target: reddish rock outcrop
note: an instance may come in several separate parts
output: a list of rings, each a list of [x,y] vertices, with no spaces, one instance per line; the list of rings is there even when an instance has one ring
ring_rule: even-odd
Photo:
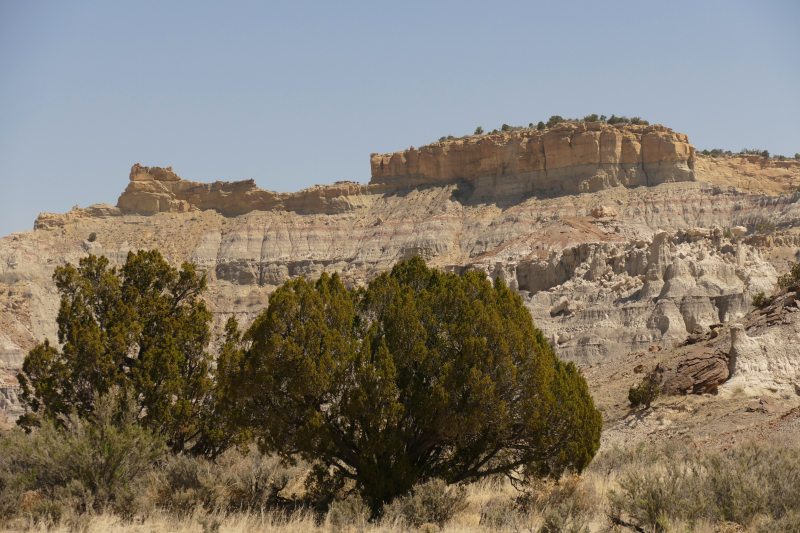
[[[713,391],[729,378],[728,355],[720,350],[712,347],[698,346],[700,347],[690,349],[674,370],[663,369],[664,377],[662,391],[669,395],[694,393],[704,393]]]

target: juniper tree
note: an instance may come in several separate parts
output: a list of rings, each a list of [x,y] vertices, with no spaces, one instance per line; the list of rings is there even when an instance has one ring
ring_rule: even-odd
[[[302,279],[290,280],[272,294],[268,307],[243,335],[232,317],[227,324],[227,340],[218,361],[224,395],[236,403],[238,423],[254,436],[262,451],[277,453],[290,462],[298,455],[318,465],[313,478],[319,485],[337,486],[350,478],[374,510],[420,481],[437,477],[453,483],[502,474],[517,478],[559,477],[567,468],[583,470],[598,450],[602,419],[576,366],[561,362],[534,323],[520,297],[499,279],[493,285],[483,273],[469,272],[463,276],[431,270],[417,257],[400,263],[361,289],[347,289],[337,275],[323,274],[314,284]]]
[[[215,396],[212,358],[206,350],[211,339],[210,326],[212,314],[199,297],[206,288],[206,274],[198,272],[194,264],[184,263],[180,270],[170,266],[157,251],[129,252],[125,265],[120,268],[111,267],[107,258],[91,255],[81,260],[77,268],[70,264],[56,268],[53,278],[62,298],[57,318],[59,349],[47,340],[30,351],[18,377],[22,389],[21,400],[29,412],[17,422],[28,429],[39,424],[41,416],[56,420],[74,412],[81,417],[90,417],[96,408],[96,399],[115,388],[132,391],[132,397],[124,400],[138,404],[140,424],[162,434],[173,451],[189,451],[213,456],[226,447],[230,436],[222,434]]]

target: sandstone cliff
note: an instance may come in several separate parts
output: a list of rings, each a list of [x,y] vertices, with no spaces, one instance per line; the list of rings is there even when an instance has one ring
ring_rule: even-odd
[[[117,206],[125,214],[151,215],[161,212],[186,213],[192,211],[213,209],[227,216],[234,216],[256,211],[295,211],[303,213],[340,213],[364,206],[368,200],[362,194],[366,188],[354,182],[338,182],[331,186],[317,186],[295,193],[277,193],[258,188],[253,180],[207,184],[182,180],[172,170],[172,166],[166,169],[145,167],[135,164],[131,171],[129,185],[120,197]]]
[[[371,154],[372,184],[418,185],[447,183],[461,179],[474,183],[479,196],[491,196],[537,192],[590,192],[621,185],[631,187],[672,182],[694,181],[694,148],[689,144],[687,136],[660,125],[646,126],[623,124],[611,126],[603,122],[560,124],[546,131],[526,130],[510,133],[471,136],[389,154]]]
[[[749,311],[753,293],[771,290],[777,275],[775,257],[783,270],[800,246],[800,195],[771,185],[762,190],[743,187],[737,177],[750,171],[752,180],[773,184],[791,181],[795,167],[773,179],[758,172],[784,172],[784,167],[735,165],[696,158],[686,136],[666,128],[592,123],[557,126],[545,132],[528,131],[471,137],[373,158],[372,183],[341,182],[294,193],[277,193],[259,189],[252,180],[206,184],[181,179],[172,168],[134,166],[117,207],[101,203],[64,214],[41,214],[31,231],[0,238],[0,356],[13,371],[33,344],[56,335],[57,294],[50,278],[56,265],[77,261],[88,253],[103,254],[119,265],[131,249],[158,248],[170,262],[194,261],[208,271],[210,284],[206,299],[220,326],[232,314],[246,325],[265,307],[270,293],[288,278],[338,271],[349,285],[362,284],[402,259],[421,254],[434,267],[459,272],[479,269],[519,290],[536,321],[563,357],[585,365],[608,364],[654,345],[669,346],[685,339],[696,329],[740,318]],[[778,231],[763,235],[756,230],[768,221]]]

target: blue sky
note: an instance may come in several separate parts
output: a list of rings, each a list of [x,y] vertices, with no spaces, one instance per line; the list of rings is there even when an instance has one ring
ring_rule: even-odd
[[[74,204],[116,203],[133,164],[172,166],[182,178],[201,182],[254,179],[261,188],[286,192],[338,180],[369,181],[369,153],[394,151],[431,142],[441,136],[471,134],[477,126],[526,125],[556,114],[573,118],[591,113],[639,116],[686,133],[697,148],[760,148],[788,156],[800,151],[800,3],[795,0],[628,2],[470,2],[168,2],[53,2],[0,0],[0,235],[30,229],[39,212],[67,212]]]

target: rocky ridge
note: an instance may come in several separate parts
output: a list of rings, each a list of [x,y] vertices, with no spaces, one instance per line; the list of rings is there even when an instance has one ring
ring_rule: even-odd
[[[361,284],[404,258],[419,254],[435,267],[452,271],[480,270],[518,289],[534,318],[562,356],[586,367],[610,367],[652,347],[683,343],[695,331],[747,316],[753,294],[771,290],[778,274],[800,245],[800,195],[783,186],[800,173],[800,167],[762,168],[769,172],[763,190],[740,188],[736,172],[754,172],[749,181],[759,180],[758,168],[717,162],[695,154],[686,136],[661,127],[612,127],[590,123],[545,131],[477,136],[426,146],[414,151],[371,157],[373,174],[369,185],[344,182],[293,193],[275,193],[257,188],[254,181],[202,184],[181,179],[172,168],[134,166],[118,205],[98,204],[64,214],[41,214],[31,231],[0,238],[0,355],[13,372],[33,343],[56,336],[58,298],[50,278],[55,265],[74,262],[88,253],[103,254],[119,265],[131,249],[158,248],[174,265],[190,259],[209,271],[207,300],[220,325],[233,313],[246,325],[262,310],[275,287],[293,276],[315,277],[324,272],[339,271],[348,284]],[[693,372],[690,386],[675,391],[703,392],[716,377]],[[768,236],[756,230],[766,221],[778,230]],[[694,356],[695,366],[715,356],[704,353]]]

